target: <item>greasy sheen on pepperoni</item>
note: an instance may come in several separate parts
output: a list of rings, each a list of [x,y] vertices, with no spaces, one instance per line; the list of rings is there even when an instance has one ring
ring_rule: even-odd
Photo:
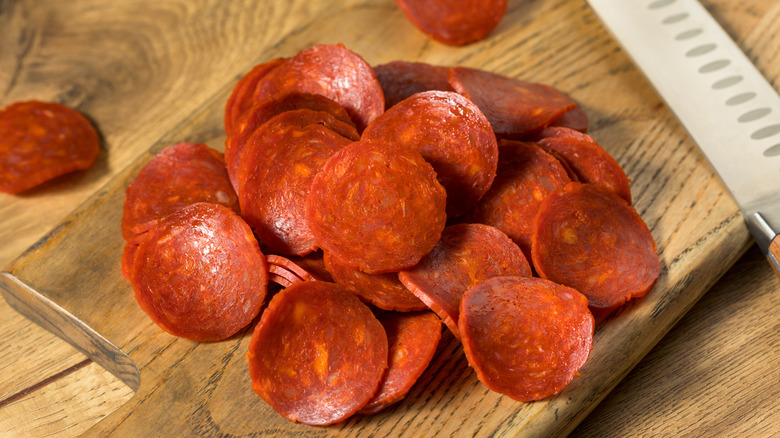
[[[426,305],[406,288],[398,279],[398,274],[394,272],[381,274],[370,274],[345,266],[326,253],[324,257],[325,266],[335,281],[357,296],[363,301],[385,310],[391,310],[404,312],[428,309]]]
[[[221,205],[201,202],[189,205],[163,218],[153,221],[141,238],[131,269],[130,278],[138,304],[157,325],[174,335],[197,341],[214,341],[228,338],[249,324],[259,312],[266,294],[267,282],[267,270],[266,261],[251,230],[235,212]]]
[[[242,153],[239,174],[244,176],[239,186],[239,198],[242,215],[263,243],[276,252],[293,255],[304,255],[316,249],[317,243],[305,215],[305,201],[315,177],[328,158],[352,141],[323,126],[316,124],[300,127],[290,124],[275,130],[267,129],[265,124],[249,139]]]
[[[337,102],[345,108],[360,132],[375,118],[384,111],[385,103],[381,87],[371,66],[359,55],[347,49],[340,43],[330,45],[317,45],[301,51],[259,81],[254,94],[254,100],[259,102],[271,96],[291,91],[323,95]]]
[[[229,181],[222,154],[202,143],[179,143],[165,148],[154,157],[141,169],[136,177],[126,189],[122,222],[122,233],[125,240],[132,240],[135,233],[132,229],[152,220],[161,218],[187,205],[197,202],[208,202],[224,205],[238,212],[239,208],[238,198]]]
[[[499,230],[487,225],[462,223],[446,227],[436,247],[411,269],[400,271],[399,276],[400,281],[442,319],[455,336],[459,337],[458,329],[459,307],[462,296],[474,284],[496,276],[531,276],[532,272],[528,262],[520,249],[512,240]]]
[[[430,90],[453,91],[447,80],[447,74],[449,67],[435,65],[419,62],[410,62],[397,60],[385,64],[374,66],[373,69],[384,93],[386,109],[411,96],[416,93]]]
[[[224,119],[225,133],[231,135],[234,125],[241,115],[252,106],[254,98],[254,94],[257,83],[261,78],[280,65],[286,58],[278,58],[256,65],[245,75],[240,79],[234,88],[226,103]]]
[[[426,161],[432,165],[439,181],[447,192],[447,214],[449,218],[460,216],[480,200],[490,186],[495,176],[498,159],[497,143],[489,122],[476,105],[458,93],[434,90],[417,93],[393,106],[371,123],[363,133],[363,140],[382,140],[392,142],[418,150]]]
[[[384,328],[387,336],[389,348],[388,363],[388,369],[380,384],[378,391],[372,398],[358,413],[366,415],[374,414],[403,399],[425,370],[433,357],[441,337],[441,320],[434,314],[427,311],[420,312],[380,312],[377,316]]]
[[[575,108],[578,104],[562,92],[543,84],[532,83],[486,71],[465,67],[454,67],[448,71],[448,80],[454,89],[471,100],[479,107],[490,122],[497,138],[521,138],[542,129],[561,117],[565,113]]]
[[[608,312],[633,298],[644,296],[654,285],[660,272],[660,263],[656,253],[656,245],[646,225],[634,208],[613,192],[595,185],[572,182],[549,195],[541,206],[535,219],[532,240],[532,256],[534,266],[540,276],[576,289],[588,298],[591,309]]]
[[[281,415],[290,421],[313,425],[326,425],[343,421],[363,407],[376,392],[388,364],[388,341],[383,327],[368,307],[352,294],[337,284],[317,281],[307,281],[294,284],[276,294],[264,312],[252,335],[247,355],[253,390]]]
[[[554,131],[556,135],[542,138],[536,142],[545,150],[552,151],[564,159],[577,177],[578,181],[585,183],[592,183],[613,191],[630,204],[632,200],[630,189],[630,181],[622,168],[616,160],[590,137],[577,131],[566,128],[546,128],[541,134]]]
[[[370,273],[384,273],[396,271],[413,266],[436,245],[446,222],[446,192],[436,179],[434,170],[417,151],[386,142],[361,140],[345,147],[333,155],[316,176],[306,201],[306,215],[311,229],[320,247],[344,265]]]
[[[11,194],[17,194],[57,177],[78,170],[84,170],[91,167],[99,154],[99,139],[96,131],[89,121],[77,111],[62,104],[36,101],[16,102],[0,110],[0,191]]]
[[[566,185],[570,180],[565,169],[557,159],[544,151],[534,143],[505,140],[500,140],[499,145],[499,158],[497,174],[491,187],[478,204],[462,218],[464,222],[484,223],[495,227],[507,234],[521,249],[529,261],[531,254],[531,237],[533,220],[541,203],[549,193]]]
[[[464,352],[471,367],[476,371],[478,379],[490,389],[522,402],[540,400],[560,392],[573,378],[586,361],[592,346],[594,320],[587,306],[587,299],[576,290],[540,278],[496,277],[474,286],[466,292],[461,302],[459,325]]]
[[[499,23],[506,11],[507,5],[507,0],[429,0],[425,1],[411,0],[395,0],[413,25],[435,40],[448,45],[461,46],[484,39]]]

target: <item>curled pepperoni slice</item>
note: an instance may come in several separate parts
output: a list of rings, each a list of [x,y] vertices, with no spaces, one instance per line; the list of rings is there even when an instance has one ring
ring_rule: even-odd
[[[135,179],[126,189],[122,222],[122,232],[125,240],[132,240],[135,233],[134,228],[149,221],[161,218],[187,205],[197,202],[207,202],[221,204],[238,212],[239,208],[238,198],[229,181],[222,154],[202,143],[180,143],[165,148],[147,163],[139,172]]]
[[[393,61],[388,63],[372,67],[375,73],[384,93],[386,109],[411,96],[416,93],[430,90],[453,91],[447,80],[448,67],[434,65],[418,62]]]
[[[228,338],[249,324],[259,312],[266,294],[267,282],[267,270],[266,261],[249,227],[235,212],[221,205],[201,202],[190,205],[152,223],[139,244],[130,275],[130,281],[135,292],[135,297],[140,306],[158,326],[174,335],[197,341],[214,341]]]
[[[408,0],[396,0],[396,2],[411,22],[416,27],[435,40],[448,45],[459,46],[475,42],[485,38],[499,23],[506,11],[507,5],[507,0],[430,0],[426,1]]]
[[[383,327],[367,306],[356,297],[337,284],[314,281],[295,283],[276,294],[264,312],[252,336],[247,355],[253,390],[281,415],[291,421],[312,425],[326,425],[343,421],[363,407],[376,392],[388,364],[388,341]]]
[[[540,278],[496,277],[474,286],[465,293],[460,305],[459,328],[466,358],[477,374],[478,379],[490,389],[522,402],[539,400],[558,393],[572,380],[587,359],[592,347],[594,320],[587,307],[587,299],[576,290]]]
[[[331,45],[317,45],[301,51],[259,81],[254,94],[254,100],[259,102],[271,96],[291,91],[323,95],[337,102],[346,109],[359,131],[363,130],[370,122],[384,111],[385,103],[381,87],[372,68],[357,54],[347,49],[341,43]]]
[[[559,118],[565,113],[575,108],[578,104],[562,92],[543,84],[531,83],[485,71],[466,67],[455,67],[449,70],[448,79],[453,88],[470,99],[479,107],[490,122],[497,137],[504,138],[521,138],[540,130]]]
[[[549,195],[541,206],[535,219],[532,240],[532,254],[534,266],[540,276],[576,289],[588,298],[591,309],[605,312],[613,309],[633,298],[644,296],[655,283],[660,272],[660,263],[656,253],[656,245],[646,225],[636,211],[615,193],[595,185],[572,182]]]
[[[252,106],[253,102],[255,89],[258,81],[283,62],[286,58],[277,58],[255,66],[251,70],[238,81],[226,103],[224,122],[226,135],[231,135],[234,125],[241,115]]]
[[[0,111],[0,191],[12,194],[17,194],[57,177],[78,170],[84,170],[91,167],[99,154],[99,141],[97,133],[88,120],[77,111],[62,104],[36,101],[13,103]]]
[[[437,244],[447,218],[445,212],[446,192],[436,179],[434,170],[417,151],[390,143],[360,140],[345,147],[331,156],[314,179],[310,192],[306,200],[306,215],[312,232],[321,248],[346,266],[372,274],[393,272],[413,266]]]
[[[462,221],[488,224],[497,228],[509,236],[521,248],[527,259],[531,260],[531,245],[532,223],[542,201],[553,191],[566,185],[570,180],[566,170],[556,158],[547,153],[534,143],[503,140],[499,144],[499,160],[497,174],[492,186],[478,204],[464,217]]]
[[[362,300],[384,310],[392,310],[404,312],[427,309],[426,305],[406,288],[398,279],[398,274],[394,272],[381,274],[368,274],[345,266],[326,253],[324,259],[326,267],[335,281],[356,295]]]
[[[362,138],[366,140],[382,140],[392,142],[418,150],[433,167],[440,182],[447,192],[447,215],[451,218],[461,215],[478,202],[490,186],[495,176],[498,159],[497,143],[489,122],[475,104],[456,92],[436,91],[425,91],[413,95],[389,109],[366,128]]]
[[[367,415],[376,413],[403,399],[425,370],[433,357],[441,337],[441,321],[434,313],[426,312],[382,312],[377,316],[385,329],[389,346],[388,369],[380,384],[378,391],[372,398],[358,413]]]
[[[459,337],[458,329],[459,307],[462,296],[474,284],[496,276],[531,276],[532,272],[528,262],[518,246],[502,232],[491,226],[480,224],[457,224],[446,227],[441,239],[434,249],[413,268],[399,272],[400,281],[442,319],[455,336]]]

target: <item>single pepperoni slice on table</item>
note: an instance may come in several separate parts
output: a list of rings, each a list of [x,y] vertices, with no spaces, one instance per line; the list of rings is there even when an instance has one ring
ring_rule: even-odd
[[[435,40],[448,45],[461,46],[484,39],[499,23],[506,11],[507,5],[507,0],[429,0],[425,1],[411,0],[395,0],[413,25]]]
[[[465,293],[460,305],[459,329],[465,354],[469,364],[476,371],[478,379],[490,389],[522,402],[540,400],[558,393],[568,385],[587,360],[592,346],[594,320],[587,306],[587,299],[574,289],[541,278],[495,277],[474,286]]]
[[[388,343],[384,328],[368,307],[352,294],[337,284],[317,281],[307,281],[294,284],[275,295],[264,312],[252,335],[247,356],[253,390],[277,412],[290,421],[313,425],[326,425],[343,421],[365,406],[376,392],[387,367],[388,359]]]

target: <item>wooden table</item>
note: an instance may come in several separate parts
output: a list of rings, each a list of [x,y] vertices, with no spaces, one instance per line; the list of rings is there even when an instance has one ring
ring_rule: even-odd
[[[152,145],[189,139],[164,137],[175,128],[196,138],[218,138],[222,132],[205,132],[191,114],[214,98],[215,90],[227,89],[254,64],[267,59],[262,50],[277,48],[309,32],[311,23],[326,24],[331,10],[327,1],[220,2],[175,0],[163,2],[136,0],[106,4],[100,0],[49,1],[3,2],[0,7],[0,104],[32,98],[65,102],[84,111],[99,128],[103,137],[102,155],[91,170],[73,174],[19,196],[0,195],[0,266],[8,265],[102,187]],[[780,375],[779,282],[757,249],[752,246],[627,376],[615,375],[617,386],[573,432],[571,436],[767,436],[780,433],[780,424],[773,420],[780,411]],[[66,343],[18,314],[0,299],[0,427],[0,436],[77,436],[113,412],[133,395],[128,387]],[[780,75],[780,2],[761,0],[705,0],[705,4],[777,88]],[[534,1],[510,0],[509,12],[497,33],[519,26],[532,26],[546,18],[578,14],[583,20],[572,19],[588,37],[600,32],[580,0]],[[436,56],[455,58],[458,49],[438,47],[408,25],[385,36],[420,49],[407,57],[437,63]],[[405,23],[391,0],[353,1],[338,3],[357,12],[364,8],[381,8],[399,23]],[[606,62],[638,82],[643,81],[617,49],[610,51]],[[702,174],[697,176],[709,182],[713,177],[704,164],[688,164]],[[651,91],[642,91],[659,114],[667,114]],[[501,71],[503,59],[481,61],[484,68]],[[574,51],[566,55],[574,63],[590,55]],[[387,61],[376,54],[364,55],[371,62]],[[301,44],[338,41],[337,35],[332,41],[297,41]],[[722,259],[737,260],[740,250]],[[738,237],[748,243],[747,232],[741,230]],[[629,117],[644,117],[622,107]],[[713,189],[703,188],[701,196],[710,196]],[[627,105],[617,95],[613,105]],[[684,223],[695,223],[696,218],[679,218]],[[569,90],[576,98],[587,91]],[[553,79],[565,85],[567,81],[552,74]],[[340,26],[332,23],[334,36]],[[726,267],[712,271],[718,276]]]

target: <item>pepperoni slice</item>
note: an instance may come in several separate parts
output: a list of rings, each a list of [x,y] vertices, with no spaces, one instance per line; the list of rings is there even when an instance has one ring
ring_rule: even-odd
[[[595,184],[615,192],[630,204],[632,200],[630,188],[630,181],[622,168],[616,160],[589,136],[567,128],[555,128],[555,136],[548,136],[537,141],[538,144],[547,150],[552,151],[565,160],[580,182]],[[541,131],[549,133],[548,129]]]
[[[584,133],[588,130],[589,119],[586,112],[580,107],[578,106],[573,109],[566,112],[560,117],[552,122],[549,126],[556,127],[566,127]]]
[[[276,294],[264,312],[252,336],[247,355],[253,390],[281,415],[291,421],[312,425],[326,425],[343,421],[363,407],[376,392],[388,363],[388,341],[383,327],[366,305],[339,285],[316,281],[309,281],[294,284]]]
[[[259,312],[266,294],[267,282],[267,268],[265,259],[249,227],[235,212],[221,205],[201,202],[189,205],[161,219],[154,221],[138,246],[130,277],[136,299],[140,306],[158,326],[174,335],[197,341],[213,341],[226,339],[248,325]]]
[[[132,229],[139,225],[165,216],[187,205],[197,202],[210,202],[224,205],[238,212],[239,208],[238,198],[229,181],[222,154],[202,143],[180,143],[165,148],[147,163],[139,172],[135,179],[126,189],[122,222],[122,232],[125,240],[132,240],[135,233]]]
[[[565,169],[556,158],[547,153],[534,143],[503,140],[499,143],[499,159],[497,175],[490,189],[476,206],[462,219],[466,222],[474,222],[487,224],[495,227],[507,234],[521,249],[529,261],[531,257],[531,237],[533,220],[542,201],[553,191],[566,185],[570,180]]]
[[[331,157],[314,179],[310,193],[306,200],[306,214],[311,229],[320,247],[344,265],[372,274],[394,272],[414,265],[435,246],[445,225],[446,192],[436,179],[434,170],[417,151],[391,143],[361,140],[345,147]]]
[[[362,138],[366,140],[385,140],[418,150],[433,167],[440,182],[447,192],[447,215],[451,218],[461,215],[478,202],[490,186],[495,176],[498,159],[497,143],[489,122],[475,104],[456,92],[436,91],[424,91],[416,94],[390,108],[367,127]]]
[[[326,253],[324,257],[325,265],[335,281],[356,295],[363,301],[385,310],[391,310],[404,312],[427,309],[427,306],[408,290],[398,279],[398,274],[394,272],[381,274],[368,274],[345,266]]]
[[[128,242],[125,245],[122,256],[121,271],[122,275],[126,280],[130,281],[130,275],[135,258],[138,246],[137,244]]]
[[[418,62],[394,61],[373,67],[384,94],[386,109],[411,96],[416,93],[430,90],[453,91],[447,80],[448,67],[434,65]]]
[[[459,307],[462,296],[474,284],[496,276],[531,276],[532,272],[528,262],[520,249],[512,240],[499,230],[488,225],[463,223],[449,226],[443,231],[441,239],[434,249],[413,268],[399,272],[399,280],[415,295],[440,317],[456,337],[460,337],[458,330]]]
[[[271,96],[291,91],[323,95],[337,102],[346,109],[359,131],[363,130],[370,122],[384,111],[385,103],[381,87],[372,68],[357,54],[347,49],[341,43],[331,45],[316,45],[298,53],[259,81],[254,94],[254,100],[259,102]]]
[[[57,177],[74,171],[88,169],[93,165],[99,153],[99,141],[97,133],[88,120],[77,111],[62,104],[36,101],[12,103],[0,111],[0,191],[12,194],[17,194]]]
[[[441,321],[435,314],[426,311],[405,313],[395,312],[382,312],[377,316],[384,328],[387,336],[389,348],[388,369],[380,384],[378,391],[372,398],[358,413],[366,415],[374,414],[403,399],[425,370],[433,357],[441,337]]]
[[[586,361],[592,346],[594,320],[587,307],[587,299],[576,290],[540,278],[497,277],[474,286],[465,293],[461,302],[459,324],[465,355],[470,365],[476,371],[478,379],[490,389],[522,402],[540,400],[560,392],[573,378]]]
[[[430,0],[426,1],[406,0],[395,0],[413,25],[435,40],[448,45],[461,46],[484,39],[499,23],[506,11],[507,5],[507,0]]]
[[[304,255],[316,249],[317,244],[305,216],[305,201],[315,177],[330,156],[352,141],[321,125],[314,124],[303,127],[290,124],[277,128],[276,124],[270,122],[254,132],[242,154],[240,170],[239,199],[243,217],[257,234],[260,241],[275,251],[283,254]]]
[[[660,263],[656,253],[656,245],[646,225],[634,208],[613,192],[595,185],[571,182],[562,189],[550,194],[541,206],[535,219],[532,240],[532,254],[534,266],[541,277],[575,288],[588,298],[592,310],[606,311],[613,309],[633,298],[644,296],[655,283],[660,272]]]
[[[306,275],[298,274],[303,278],[329,282],[334,282],[333,278],[329,271],[326,269],[324,261],[324,256],[322,251],[316,251],[303,256],[290,256],[289,260],[299,269],[306,272]],[[298,273],[298,270],[292,269],[297,273]]]
[[[474,102],[489,120],[497,137],[504,138],[521,138],[540,130],[577,106],[576,102],[558,90],[542,84],[531,83],[485,71],[466,67],[455,67],[449,70],[448,79],[454,89]]]
[[[235,123],[244,112],[252,106],[254,97],[254,92],[258,81],[282,63],[287,58],[277,58],[255,66],[251,70],[238,81],[226,103],[224,122],[226,135],[231,135]]]

